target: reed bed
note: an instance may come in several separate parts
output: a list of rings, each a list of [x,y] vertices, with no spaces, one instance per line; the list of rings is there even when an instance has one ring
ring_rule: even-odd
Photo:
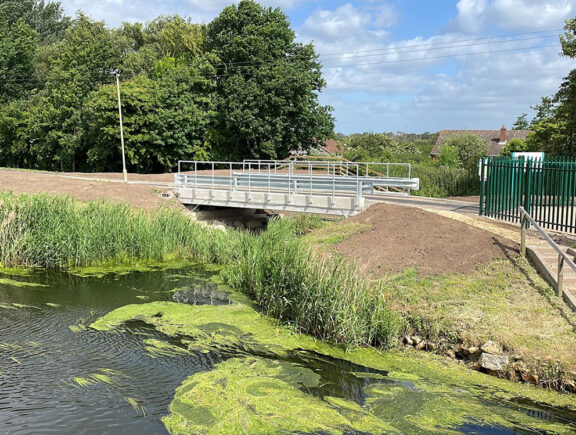
[[[178,210],[168,208],[149,212],[106,201],[83,203],[61,196],[37,195],[16,195],[0,193],[0,263],[6,267],[15,266],[61,268],[117,263],[127,264],[142,261],[162,261],[172,259],[191,259],[224,265],[223,277],[231,287],[252,297],[265,313],[316,337],[336,342],[390,347],[398,329],[397,318],[389,308],[381,285],[361,276],[353,264],[313,251],[299,236],[322,225],[322,220],[312,217],[297,217],[271,221],[267,231],[257,235],[244,231],[219,231],[200,225]]]
[[[298,330],[322,339],[344,343],[390,347],[399,329],[398,319],[388,307],[384,290],[381,285],[360,275],[355,265],[340,259],[313,251],[296,236],[306,231],[291,219],[271,221],[267,231],[251,241],[242,255],[225,269],[224,275],[229,285],[247,294],[269,315],[296,326]]]

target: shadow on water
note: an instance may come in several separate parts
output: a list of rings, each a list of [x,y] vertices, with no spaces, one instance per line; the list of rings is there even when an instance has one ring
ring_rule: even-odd
[[[120,330],[104,333],[86,327],[107,312],[124,305],[160,301],[177,301],[181,303],[222,305],[230,303],[225,294],[210,282],[211,273],[197,266],[179,270],[139,272],[124,275],[110,274],[94,277],[81,277],[65,274],[38,272],[26,277],[0,276],[0,434],[72,433],[93,434],[161,434],[167,432],[159,419],[168,413],[168,407],[178,386],[190,375],[211,369],[217,364],[233,357],[249,355],[280,360],[312,370],[321,379],[316,387],[302,387],[303,391],[322,399],[329,396],[351,400],[361,405],[366,403],[372,385],[386,385],[399,387],[415,400],[420,396],[417,384],[391,379],[386,371],[376,370],[302,348],[282,356],[264,351],[248,339],[238,347],[224,347],[204,352],[189,352],[184,340],[191,337],[170,337],[158,331],[151,325],[139,320],[126,322]],[[568,423],[576,419],[573,414],[540,407],[528,402],[493,402],[489,406],[507,406],[537,419]],[[470,424],[457,428],[462,433],[485,434],[542,433]],[[157,353],[150,353],[150,340],[168,344],[169,350],[159,348]],[[204,329],[235,328],[229,325],[207,324]]]

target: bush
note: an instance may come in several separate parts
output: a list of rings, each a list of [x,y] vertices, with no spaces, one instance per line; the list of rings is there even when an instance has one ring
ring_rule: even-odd
[[[473,134],[467,133],[463,133],[448,138],[444,143],[442,148],[448,146],[456,148],[458,151],[458,159],[464,168],[470,170],[476,166],[480,158],[486,156],[488,152],[488,145],[479,137]]]
[[[437,197],[458,196],[479,195],[479,178],[475,171],[452,167],[444,166],[436,166],[414,165],[412,169],[412,176],[420,179],[420,190],[413,192],[414,195],[419,196]]]

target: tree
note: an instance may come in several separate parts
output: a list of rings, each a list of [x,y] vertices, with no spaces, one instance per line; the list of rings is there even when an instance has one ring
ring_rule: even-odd
[[[300,148],[308,149],[320,140],[330,137],[333,132],[333,120],[330,114],[331,109],[318,104],[318,94],[325,85],[321,72],[321,66],[311,44],[305,45],[295,42],[296,37],[285,14],[280,9],[264,8],[252,0],[242,0],[236,5],[226,7],[221,14],[207,26],[205,44],[206,50],[218,56],[215,104],[217,113],[214,123],[212,146],[218,158],[227,159],[258,158],[266,159],[285,158],[291,150]]]
[[[450,137],[444,142],[443,147],[449,146],[457,149],[458,153],[458,159],[464,168],[470,170],[476,166],[480,158],[486,156],[488,152],[488,145],[479,137],[473,134],[467,133],[463,133]]]
[[[527,119],[527,115],[528,114],[524,113],[523,114],[519,116],[513,126],[513,129],[518,130],[524,130],[529,129],[530,124]]]
[[[539,149],[553,155],[576,156],[576,70],[572,70],[562,83],[557,93],[551,97],[543,97],[541,103],[533,107],[537,113],[530,126],[532,132],[527,139],[527,146],[531,149]],[[572,58],[576,58],[576,18],[566,20],[564,28],[565,32],[560,37],[563,55]]]
[[[213,81],[208,78],[215,73],[210,65],[204,58],[199,58],[190,65],[177,67],[172,64],[172,71],[166,73],[161,81],[140,76],[122,85],[122,94],[127,163],[130,168],[143,172],[163,172],[173,170],[177,165],[178,160],[191,159],[206,160],[210,159],[210,152],[204,141],[205,133],[213,117],[211,92]],[[85,145],[87,150],[88,162],[93,170],[121,170],[120,138],[115,84],[101,87],[90,96],[83,113]]]
[[[458,149],[454,146],[448,145],[444,145],[440,150],[439,157],[440,164],[444,166],[456,167],[461,165]]]
[[[47,3],[43,0],[2,0],[0,3],[0,15],[4,15],[8,25],[12,25],[21,19],[33,29],[38,34],[39,42],[42,45],[53,43],[63,38],[66,30],[70,23],[70,19],[64,15],[60,2],[49,2]]]
[[[528,144],[524,141],[518,138],[512,138],[503,148],[500,153],[500,156],[511,156],[515,152],[523,152],[528,151]]]
[[[45,81],[45,88],[36,96],[30,100],[28,124],[28,132],[30,144],[30,151],[35,161],[35,167],[42,169],[75,170],[86,167],[85,152],[82,148],[82,133],[81,110],[89,94],[102,83],[114,81],[109,72],[120,63],[120,56],[113,42],[111,33],[102,22],[95,22],[80,13],[67,31],[64,39],[53,46],[44,59]]]
[[[0,103],[24,97],[35,85],[34,78],[34,53],[37,46],[37,35],[35,31],[21,19],[11,25],[0,15]]]

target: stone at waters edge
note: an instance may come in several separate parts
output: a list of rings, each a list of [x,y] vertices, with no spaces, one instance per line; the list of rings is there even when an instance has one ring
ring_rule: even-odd
[[[501,346],[493,341],[489,340],[483,345],[482,345],[480,349],[485,353],[486,353],[494,355],[498,355],[502,354],[503,351]]]
[[[505,369],[508,364],[508,357],[504,355],[496,355],[488,353],[482,353],[478,362],[479,362],[480,366],[488,370],[497,371],[501,371]]]

